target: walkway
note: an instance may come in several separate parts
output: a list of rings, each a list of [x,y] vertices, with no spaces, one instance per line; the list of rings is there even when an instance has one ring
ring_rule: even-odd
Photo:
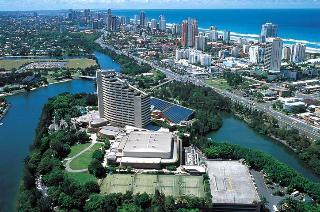
[[[269,210],[273,212],[275,211],[273,206],[277,206],[284,197],[277,196],[273,195],[271,190],[267,188],[266,184],[265,184],[263,176],[260,172],[253,170],[252,169],[251,173],[255,181],[258,192],[262,198],[263,197],[266,198],[267,202],[268,202],[266,205]]]
[[[78,173],[86,172],[89,170],[87,169],[75,170],[71,169],[70,164],[73,160],[77,158],[85,152],[91,149],[96,143],[100,143],[98,142],[97,142],[97,138],[96,134],[92,134],[91,137],[92,143],[86,148],[74,156],[70,158],[66,159],[67,161],[66,165],[65,163],[66,169],[67,172]]]

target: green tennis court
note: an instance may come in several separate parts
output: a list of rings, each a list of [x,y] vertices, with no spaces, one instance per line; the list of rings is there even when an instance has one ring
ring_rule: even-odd
[[[168,196],[179,196],[190,195],[200,197],[204,197],[204,191],[203,178],[202,176],[166,175],[155,175],[137,174],[133,175],[129,174],[112,174],[114,175],[109,175],[102,181],[101,186],[101,194],[121,193],[125,193],[127,191],[132,191],[134,194],[147,192],[146,193],[150,194],[154,194],[156,189]]]

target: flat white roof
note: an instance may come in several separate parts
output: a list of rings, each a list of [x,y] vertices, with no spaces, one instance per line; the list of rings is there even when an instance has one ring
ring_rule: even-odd
[[[251,204],[254,202],[259,202],[260,200],[259,196],[253,183],[251,176],[247,167],[238,161],[207,161],[208,169],[208,173],[210,180],[210,185],[213,203],[230,203],[247,204]]]
[[[146,164],[144,163],[151,164],[160,164],[161,162],[161,158],[144,158],[128,157],[120,157],[122,158],[118,158],[117,161],[119,163],[134,163],[143,164],[141,163]]]
[[[130,132],[129,135],[123,138],[125,143],[123,150],[123,152],[132,152],[130,153],[137,152],[147,152],[162,153],[162,152],[166,153],[171,152],[172,148],[172,137],[173,139],[172,133],[162,132]]]

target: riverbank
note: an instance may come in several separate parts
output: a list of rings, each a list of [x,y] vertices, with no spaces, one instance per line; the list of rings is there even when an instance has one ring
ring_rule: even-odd
[[[48,83],[49,84],[38,86],[40,87],[33,88],[29,90],[21,89],[13,92],[2,94],[0,94],[0,97],[6,97],[14,95],[23,93],[36,90],[44,87],[48,87],[50,85],[62,83],[77,79],[80,79],[78,78],[73,78],[71,79],[65,79],[54,82]]]
[[[25,92],[6,97],[6,100],[11,106],[6,115],[3,121],[5,122],[0,128],[0,170],[6,170],[0,176],[0,211],[14,212],[16,196],[23,169],[23,162],[29,151],[31,145],[35,138],[35,133],[44,104],[47,103],[48,99],[63,93],[94,93],[96,90],[93,81],[81,80],[68,80],[68,81],[51,84],[34,90],[29,92]]]
[[[308,179],[316,182],[320,181],[320,176],[315,173],[308,164],[299,157],[299,155],[278,141],[273,139],[268,136],[259,133],[252,128],[244,121],[240,119],[234,115],[229,113],[221,113],[223,124],[221,128],[217,131],[209,133],[207,137],[216,143],[226,143],[239,145],[239,146],[263,152],[272,156],[283,163],[287,164],[290,167]]]
[[[265,135],[276,141],[281,143],[282,144],[290,150],[296,153],[297,153],[297,150],[290,146],[286,141],[276,137],[270,134],[267,134],[269,135]],[[244,117],[245,116],[238,113],[233,112],[232,114],[237,118],[242,121],[246,123],[249,127],[250,121]]]
[[[0,116],[0,121],[4,118],[6,114],[9,110],[10,106],[10,104],[7,104],[6,107],[3,112]]]
[[[276,136],[269,133],[264,134],[259,132],[261,135],[268,136],[269,139],[273,140],[288,149],[288,150],[293,152],[296,156],[298,158],[300,157],[296,148],[292,147],[289,143],[293,141],[289,140],[282,139]],[[109,52],[113,52],[108,54],[110,55],[108,56],[112,57],[115,55],[122,55],[123,57],[123,52],[119,50],[114,49],[113,47],[106,44],[103,44],[101,38],[95,42],[100,44],[102,48],[108,49]],[[313,172],[314,172],[318,173],[316,167],[310,165],[307,160],[304,160],[304,161],[309,167],[313,169],[312,173]],[[318,175],[314,174],[311,173],[310,175],[313,179],[317,179],[318,177]],[[247,120],[246,124],[249,126],[249,122]],[[298,159],[299,161],[302,158]],[[234,115],[237,115],[234,113],[233,111]],[[142,59],[140,62],[142,61],[143,63]],[[317,176],[312,176],[315,175]],[[286,131],[285,133],[287,133]],[[288,136],[287,137],[288,139]]]

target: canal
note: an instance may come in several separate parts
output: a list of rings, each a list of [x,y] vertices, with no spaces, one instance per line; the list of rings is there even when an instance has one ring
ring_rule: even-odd
[[[41,113],[43,106],[49,98],[65,92],[74,93],[86,92],[87,93],[93,93],[96,89],[92,81],[76,80],[67,82],[54,84],[28,92],[22,93],[7,97],[8,102],[12,105],[2,122],[4,123],[0,128],[0,211],[13,211],[18,190],[19,184],[23,169],[23,160],[28,155],[29,147],[33,142],[35,132]],[[223,127],[219,131],[209,135],[213,140],[222,141],[226,141],[247,147],[257,149],[271,154],[281,161],[287,164],[310,179],[315,180],[319,180],[303,163],[297,156],[286,148],[270,139],[256,133],[243,122],[229,115],[225,115]],[[114,69],[120,72],[120,66],[109,57],[96,51],[95,54],[102,69]]]
[[[54,84],[28,92],[22,93],[7,97],[7,101],[11,104],[9,111],[1,121],[3,124],[0,128],[0,211],[13,211],[14,207],[20,180],[23,169],[23,161],[29,151],[29,147],[33,142],[35,132],[41,113],[43,107],[49,98],[65,92],[74,93],[81,93],[79,92],[92,93],[96,91],[93,81],[75,80],[67,82]],[[116,71],[120,71],[120,66],[109,57],[99,52],[95,52],[96,57],[102,69],[115,69]]]
[[[286,147],[282,144],[266,136],[260,134],[255,131],[247,125],[244,121],[237,119],[234,115],[222,113],[223,122],[223,126],[216,132],[212,132],[207,136],[215,142],[236,144],[248,148],[250,148],[264,152],[272,155],[280,161],[286,164],[307,178],[314,181],[320,181],[320,177],[315,174],[294,152]]]

